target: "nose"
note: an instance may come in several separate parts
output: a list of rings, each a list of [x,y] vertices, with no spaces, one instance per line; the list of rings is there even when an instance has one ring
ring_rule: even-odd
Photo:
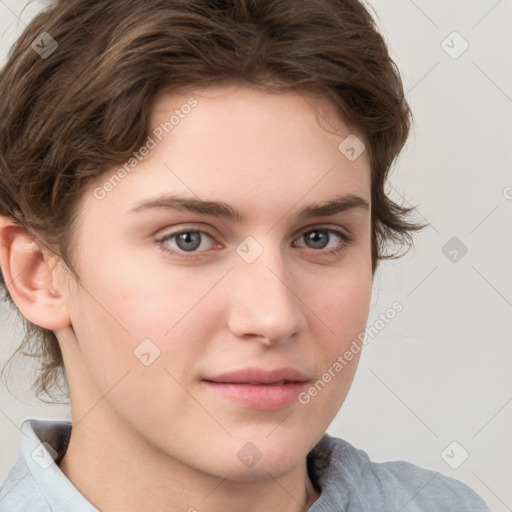
[[[254,262],[248,263],[242,260],[238,261],[231,273],[230,284],[232,288],[228,326],[233,335],[245,339],[255,339],[265,345],[270,346],[279,343],[285,342],[305,328],[306,324],[306,319],[303,312],[306,307],[300,297],[299,283],[293,279],[291,269],[286,267],[286,263],[277,250],[272,256],[269,250],[265,250]]]

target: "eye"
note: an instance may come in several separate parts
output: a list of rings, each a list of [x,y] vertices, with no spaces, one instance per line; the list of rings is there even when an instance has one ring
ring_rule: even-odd
[[[174,254],[181,252],[202,252],[197,250],[200,248],[204,249],[203,239],[205,236],[213,240],[211,236],[204,231],[194,230],[187,229],[189,230],[183,230],[173,233],[168,234],[156,241],[162,245],[163,249]],[[172,246],[171,242],[174,238],[176,246]]]
[[[348,235],[339,230],[330,228],[320,228],[311,229],[303,233],[300,238],[304,238],[309,244],[309,248],[318,249],[322,250],[322,254],[327,254],[332,255],[340,253],[346,249],[352,240]],[[326,248],[333,238],[336,243],[336,239],[340,240],[334,246],[326,250]]]
[[[203,230],[182,229],[182,230],[168,234],[156,240],[163,250],[179,257],[187,257],[185,253],[198,253],[203,252],[215,246],[212,236]],[[310,229],[302,233],[299,238],[304,238],[309,248],[322,255],[335,255],[347,249],[352,240],[349,236],[337,229],[318,227],[320,228]],[[329,245],[334,240],[334,246],[326,249]],[[210,243],[205,242],[205,238],[210,240]],[[297,246],[296,242],[293,246]]]

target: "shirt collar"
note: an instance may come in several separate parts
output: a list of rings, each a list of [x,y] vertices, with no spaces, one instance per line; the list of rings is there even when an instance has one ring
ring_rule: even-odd
[[[57,465],[64,455],[68,445],[71,432],[71,421],[55,421],[30,419],[25,421],[21,424],[20,451],[26,463],[32,476],[49,504],[51,510],[60,511],[87,512],[100,512],[91,505],[66,476]]]

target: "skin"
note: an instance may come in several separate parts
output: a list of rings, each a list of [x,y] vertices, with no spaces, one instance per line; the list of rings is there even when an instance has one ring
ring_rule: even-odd
[[[27,318],[56,332],[62,349],[71,396],[73,429],[69,447],[59,467],[85,497],[102,511],[178,510],[217,511],[302,511],[318,498],[306,471],[306,455],[320,439],[344,402],[356,370],[359,354],[306,405],[296,402],[278,410],[255,410],[212,393],[202,385],[200,378],[252,366],[272,369],[291,366],[307,374],[313,382],[320,378],[366,327],[372,287],[370,210],[357,207],[335,215],[299,220],[296,213],[304,207],[349,192],[370,201],[370,166],[367,152],[350,162],[337,146],[351,132],[325,98],[291,92],[275,95],[232,84],[181,93],[165,94],[159,98],[150,121],[153,130],[193,95],[199,104],[138,165],[100,201],[93,194],[113,173],[100,177],[84,192],[75,238],[74,260],[82,284],[75,283],[60,261],[33,243],[30,235],[3,218],[0,225],[1,247],[0,260],[12,297]],[[161,208],[129,213],[138,203],[164,193],[225,202],[243,212],[246,220],[237,221]],[[195,253],[181,250],[176,238],[158,244],[155,240],[183,228],[207,231]],[[304,234],[314,229],[336,228],[354,238],[349,244],[331,234],[325,249],[314,245]],[[145,338],[152,340],[161,353],[149,366],[143,365],[133,352]],[[235,250],[250,235],[264,250],[250,265]],[[263,456],[250,468],[242,463],[236,453],[250,441]],[[345,245],[344,251],[334,256],[325,254],[331,248]],[[181,253],[181,257],[164,251],[164,247]]]

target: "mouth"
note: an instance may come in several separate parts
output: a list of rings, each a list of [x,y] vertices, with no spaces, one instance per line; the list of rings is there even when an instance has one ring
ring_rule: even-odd
[[[297,401],[298,396],[311,379],[306,374],[291,368],[283,368],[270,371],[256,368],[248,368],[241,370],[216,376],[202,378],[202,383],[206,389],[225,399],[232,401],[249,408],[261,410],[277,410],[288,406]]]

